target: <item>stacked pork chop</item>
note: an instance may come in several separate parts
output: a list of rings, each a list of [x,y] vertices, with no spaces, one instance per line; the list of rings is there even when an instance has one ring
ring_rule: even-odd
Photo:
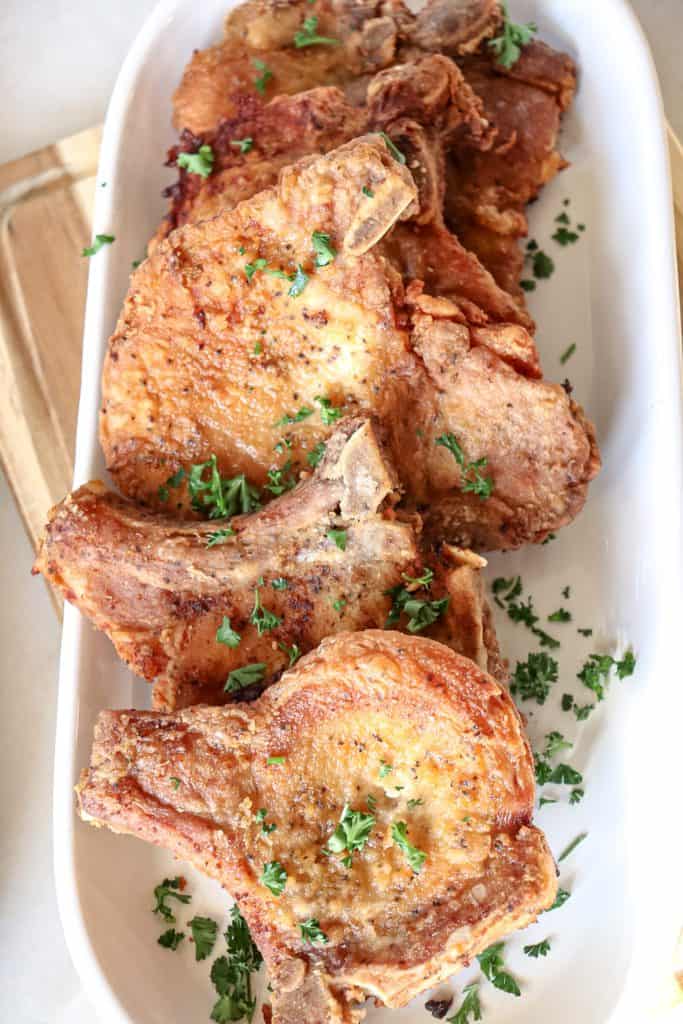
[[[532,41],[510,67],[502,67],[490,42],[501,29],[502,11],[491,0],[434,0],[415,16],[397,0],[251,0],[228,15],[222,42],[193,56],[174,99],[179,141],[168,156],[178,173],[168,212],[132,282],[103,366],[101,441],[119,495],[92,481],[53,508],[36,567],[110,637],[123,660],[152,683],[154,712],[103,712],[79,796],[82,817],[162,844],[221,881],[238,902],[270,970],[275,1022],[358,1021],[367,995],[398,1007],[549,906],[556,889],[554,862],[542,834],[532,825],[533,763],[520,718],[505,688],[505,672],[481,584],[482,552],[540,542],[578,515],[600,463],[592,426],[564,388],[545,380],[519,283],[526,205],[564,164],[556,148],[560,115],[571,103],[576,77],[570,59]],[[325,843],[349,812],[365,818],[365,840],[337,862]],[[276,894],[258,881],[263,864],[277,862],[287,882]],[[269,833],[254,825],[260,807],[281,818]],[[325,941],[306,941],[301,923],[314,919]],[[391,766],[391,783],[380,783],[382,764]]]

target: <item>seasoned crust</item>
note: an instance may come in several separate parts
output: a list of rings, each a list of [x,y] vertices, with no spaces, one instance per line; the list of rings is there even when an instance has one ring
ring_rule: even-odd
[[[218,880],[238,901],[272,976],[274,1021],[290,1021],[302,986],[312,986],[326,1010],[320,1020],[345,1020],[347,997],[372,995],[395,1008],[456,970],[492,942],[529,923],[553,902],[557,886],[554,862],[542,833],[531,825],[534,790],[533,761],[519,715],[506,691],[476,666],[433,640],[371,630],[327,639],[252,705],[217,708],[198,707],[170,715],[130,711],[105,711],[98,720],[90,769],[83,773],[78,795],[83,818],[161,845]],[[354,853],[350,869],[322,851],[345,806],[365,810],[367,794],[375,796],[375,823],[365,848]],[[410,841],[427,855],[420,874],[414,874],[391,836],[391,825],[405,820]],[[275,898],[258,881],[263,863],[276,859],[288,873],[284,895]],[[314,916],[330,941],[315,948],[302,942],[297,923]],[[254,816],[258,807],[267,807],[276,830],[264,836]],[[380,780],[381,761],[393,769]],[[272,756],[284,757],[283,765],[268,765]]]

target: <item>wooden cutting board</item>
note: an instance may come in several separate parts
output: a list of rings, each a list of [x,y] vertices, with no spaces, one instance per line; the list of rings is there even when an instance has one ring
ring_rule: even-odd
[[[101,131],[98,126],[0,167],[0,391],[5,399],[0,404],[0,457],[32,543],[37,544],[49,508],[64,496],[71,484],[80,374],[81,338],[88,265],[80,250],[91,240],[91,216],[96,186],[96,172]],[[679,279],[683,286],[683,147],[670,130],[669,137],[677,228]]]

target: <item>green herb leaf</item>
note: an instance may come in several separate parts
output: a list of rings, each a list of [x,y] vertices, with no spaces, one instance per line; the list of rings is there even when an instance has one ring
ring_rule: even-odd
[[[379,777],[380,779],[384,778],[393,771],[393,766],[384,761],[384,759],[381,759],[380,762]]]
[[[312,245],[316,254],[315,259],[315,267],[322,268],[333,262],[337,255],[336,250],[330,245],[330,235],[320,231],[314,231],[312,235]]]
[[[320,928],[318,920],[314,918],[310,918],[299,924],[301,936],[304,942],[312,944],[317,943],[324,944],[328,944],[328,938]]]
[[[436,445],[446,447],[453,455],[461,469],[462,491],[474,493],[483,500],[490,498],[494,488],[492,477],[483,477],[481,471],[487,467],[489,461],[485,457],[474,461],[466,462],[464,454],[455,436],[451,433],[445,433],[436,439]]]
[[[346,599],[340,598],[335,600],[332,604],[333,609],[337,611],[337,612],[341,612],[347,603]]]
[[[281,895],[284,891],[288,876],[285,870],[278,861],[272,861],[264,864],[262,875],[258,880],[276,896]]]
[[[483,973],[492,983],[496,988],[517,996],[521,994],[517,982],[509,973],[504,970],[504,962],[501,954],[504,947],[504,942],[498,942],[485,950],[477,956]]]
[[[580,788],[572,789],[569,800],[570,805],[574,805],[579,803],[583,798],[585,794],[584,790]]]
[[[196,153],[180,153],[177,158],[177,166],[186,170],[190,173],[199,175],[203,178],[207,178],[212,172],[214,161],[214,155],[211,145],[205,144],[200,146]]]
[[[522,48],[530,42],[532,37],[537,31],[537,26],[532,22],[524,24],[517,24],[511,21],[507,9],[507,4],[502,2],[503,22],[501,33],[497,36],[488,41],[488,45],[494,53],[497,63],[508,70],[520,59]]]
[[[286,414],[272,425],[276,426],[283,426],[298,423],[313,415],[314,410],[306,406],[302,406],[294,415]]]
[[[306,458],[309,465],[314,468],[319,464],[323,457],[326,449],[326,446],[324,442],[318,442],[307,454]]]
[[[270,586],[275,590],[279,591],[286,590],[289,584],[286,578],[279,577],[272,580]]]
[[[571,621],[572,617],[571,613],[567,610],[561,607],[554,612],[548,615],[548,621],[555,622],[567,622]]]
[[[235,692],[248,686],[260,682],[264,678],[266,666],[266,663],[252,663],[237,669],[232,670],[229,674],[224,688],[225,692]]]
[[[399,821],[392,824],[391,833],[393,842],[401,849],[404,854],[409,865],[415,874],[420,874],[427,857],[426,853],[418,849],[408,840],[407,833],[407,822]]]
[[[375,823],[375,817],[371,814],[366,814],[361,811],[351,810],[347,803],[343,809],[339,823],[330,837],[327,844],[327,849],[332,853],[339,853],[346,852],[348,861],[347,866],[350,866],[351,855],[356,851],[362,850],[369,838]]]
[[[421,798],[412,798],[407,801],[408,808],[412,809],[416,807],[420,806],[424,804],[424,800]]]
[[[278,644],[279,649],[283,651],[288,657],[289,661],[288,667],[292,667],[301,656],[301,650],[297,644],[295,643],[288,647],[283,641]]]
[[[261,75],[254,80],[254,84],[256,89],[261,95],[265,95],[267,84],[273,77],[273,73],[261,59],[252,59],[252,63],[256,70],[261,72]]]
[[[178,932],[174,929],[170,928],[159,936],[158,940],[158,944],[163,947],[174,951],[177,949],[180,943],[185,937],[184,933]]]
[[[205,463],[194,464],[190,468],[188,479],[188,490],[194,509],[208,514],[208,518],[226,518],[238,514],[246,514],[259,508],[259,491],[248,483],[243,473],[231,479],[222,478],[218,470],[216,456],[212,455]]]
[[[582,833],[577,836],[564,850],[557,859],[558,863],[559,863],[568,857],[585,838],[587,838],[587,833]]]
[[[302,48],[315,45],[323,45],[334,46],[339,45],[339,40],[334,38],[321,36],[317,34],[318,19],[316,16],[311,16],[304,19],[302,26],[295,34],[293,41],[296,48]]]
[[[547,909],[546,913],[560,908],[570,897],[571,893],[565,889],[559,888],[555,899],[552,905]]]
[[[529,654],[526,662],[517,662],[510,687],[510,691],[514,696],[519,695],[521,700],[535,700],[538,705],[544,704],[550,692],[551,684],[557,681],[559,669],[558,662],[543,651]]]
[[[176,777],[170,777],[171,784],[172,784],[174,789],[177,791],[180,785],[180,779]]]
[[[411,577],[406,573],[402,573],[403,580],[412,585],[425,588],[430,586],[434,578],[434,571],[430,568],[426,568],[420,576],[416,577]]]
[[[95,238],[92,245],[82,249],[82,257],[90,257],[96,254],[106,245],[112,244],[115,240],[115,236],[103,234],[96,234]]]
[[[575,243],[580,238],[579,234],[566,227],[562,226],[556,229],[551,238],[563,247]]]
[[[319,403],[321,407],[321,416],[322,420],[325,425],[330,425],[337,421],[342,415],[342,410],[332,405],[331,400],[325,397],[316,396],[315,401]]]
[[[254,606],[250,615],[250,621],[256,628],[259,636],[278,627],[283,619],[261,605],[259,586],[256,586],[254,593]]]
[[[559,801],[555,798],[549,798],[542,795],[539,800],[539,809],[545,805],[550,804],[554,804]]]
[[[546,957],[550,950],[550,943],[548,939],[545,939],[538,943],[524,946],[523,950],[526,955],[533,958]]]
[[[235,648],[239,645],[241,638],[240,634],[235,631],[231,626],[230,619],[224,615],[222,622],[217,631],[216,636],[216,641],[231,648]]]
[[[253,139],[250,137],[244,137],[246,138],[231,140],[230,145],[236,148],[239,148],[241,154],[246,154],[253,148]]]
[[[528,292],[534,291],[536,288],[536,281],[529,279],[522,279],[519,283],[523,291]]]
[[[539,250],[533,254],[532,263],[532,270],[535,278],[540,279],[547,279],[553,274],[555,267],[554,262],[543,250]]]
[[[582,774],[570,766],[563,763],[553,769],[548,781],[558,784],[571,785],[577,785],[583,781]]]
[[[291,297],[298,297],[303,291],[307,284],[309,279],[307,274],[304,271],[301,265],[297,265],[295,274],[290,279],[292,282],[287,294]]]
[[[280,756],[269,756],[267,760],[267,765],[280,765],[284,764],[285,760],[284,756],[278,755]]]
[[[261,808],[254,817],[257,823],[261,824],[261,832],[265,834],[269,834],[276,830],[277,826],[275,823],[266,823],[265,819],[268,813],[267,808]]]
[[[196,961],[202,961],[212,952],[216,939],[218,931],[217,923],[212,919],[207,917],[195,916],[189,923],[195,945],[195,955]]]
[[[364,186],[363,185],[362,190],[363,195],[369,198],[374,198],[374,193],[368,186]]]
[[[548,758],[554,757],[563,749],[568,749],[572,747],[572,743],[565,740],[563,735],[556,730],[546,734],[546,746],[544,752],[544,756]]]
[[[347,533],[346,529],[329,529],[326,535],[329,540],[333,541],[340,550],[345,551],[347,543]]]
[[[472,1021],[480,1021],[482,1018],[481,1007],[478,994],[478,982],[473,982],[463,988],[463,1001],[455,1014],[447,1019],[446,1024],[471,1024]]]
[[[230,537],[235,535],[235,531],[230,526],[217,531],[215,531],[208,535],[206,547],[208,549],[223,543]]]
[[[156,903],[152,911],[156,914],[160,914],[169,925],[175,923],[175,916],[166,902],[170,897],[183,904],[187,904],[191,901],[191,896],[181,891],[185,881],[179,876],[172,879],[165,878],[162,883],[154,888],[154,895]]]
[[[379,132],[380,137],[382,138],[392,156],[400,163],[404,165],[406,164],[406,157],[385,132]]]
[[[562,354],[560,357],[560,363],[563,365],[569,360],[576,350],[576,344],[572,343]]]
[[[211,1012],[211,1019],[221,1024],[241,1020],[246,1017],[251,1022],[256,1003],[251,990],[251,974],[258,970],[262,962],[261,955],[252,940],[247,926],[236,905],[232,907],[231,920],[225,935],[228,950],[228,954],[217,959],[212,966],[210,976],[219,997]]]
[[[592,636],[593,632],[592,628],[578,628],[577,631],[580,634],[586,637]]]
[[[265,484],[265,489],[278,496],[287,491],[294,488],[296,484],[296,480],[291,472],[292,462],[289,458],[282,467],[269,469],[268,474],[268,483]]]

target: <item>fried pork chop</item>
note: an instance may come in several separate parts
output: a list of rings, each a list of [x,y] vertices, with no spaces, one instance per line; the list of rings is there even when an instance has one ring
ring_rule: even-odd
[[[363,92],[364,78],[403,59],[402,52],[438,51],[453,54],[471,53],[483,38],[492,34],[501,20],[497,0],[431,0],[416,17],[398,0],[250,0],[231,11],[227,16],[222,41],[207,50],[195,51],[174,97],[174,122],[179,131],[186,129],[195,134],[215,130],[222,120],[234,117],[245,94],[266,100],[278,95],[299,92],[322,84],[346,86],[353,97]],[[310,37],[333,41],[312,43]],[[313,31],[307,32],[306,21]]]
[[[534,795],[533,760],[520,717],[506,691],[471,662],[434,641],[374,630],[329,638],[251,705],[191,708],[172,715],[133,711],[104,711],[98,719],[90,766],[78,786],[81,817],[88,821],[159,844],[220,882],[237,901],[271,975],[273,1024],[350,1024],[363,1016],[357,1005],[369,996],[396,1008],[459,969],[487,946],[532,921],[552,904],[557,889],[555,864],[543,834],[531,824]],[[338,823],[366,814],[364,840],[343,848],[346,835]],[[267,864],[281,869],[278,895],[260,881]],[[323,936],[308,942],[301,924],[314,921]],[[265,834],[256,813],[262,808],[276,828]],[[337,829],[342,835],[325,854]]]
[[[600,462],[592,429],[561,387],[535,379],[539,374],[533,342],[521,325],[492,323],[469,302],[430,297],[415,283],[407,289],[391,255],[391,227],[419,207],[417,189],[408,168],[394,159],[380,138],[373,135],[281,171],[278,186],[212,219],[174,231],[136,271],[104,364],[101,439],[108,467],[123,494],[158,507],[158,488],[179,468],[215,456],[225,477],[244,472],[257,486],[265,483],[276,445],[286,440],[293,465],[304,465],[307,453],[332,433],[325,402],[350,414],[373,414],[382,422],[409,508],[425,507],[448,542],[481,550],[507,548],[542,539],[578,514]],[[484,458],[493,490],[487,501],[474,491],[467,466]],[[322,235],[334,256],[314,250]],[[455,437],[463,458],[442,446]]]
[[[526,207],[567,163],[556,148],[562,113],[571,105],[576,85],[576,69],[570,58],[538,41],[533,41],[523,48],[520,58],[510,69],[502,68],[484,47],[481,54],[461,58],[460,63],[466,82],[483,102],[485,116],[497,133],[495,141],[486,151],[465,145],[451,146],[448,158],[446,200],[446,219],[465,247],[473,252],[506,291],[520,298],[524,295],[519,285],[524,259],[518,240],[528,234]]]
[[[442,546],[438,551],[423,551],[419,544],[419,522],[398,520],[393,511],[397,482],[369,422],[345,420],[328,442],[325,456],[312,477],[262,510],[230,520],[230,536],[215,536],[225,522],[183,523],[144,510],[95,483],[85,485],[53,509],[35,567],[114,641],[118,653],[135,673],[155,683],[154,706],[165,711],[200,703],[220,704],[236,696],[226,685],[229,673],[248,665],[261,665],[258,682],[246,691],[252,696],[275,679],[292,660],[315,647],[324,637],[341,631],[384,626],[392,607],[391,588],[411,587],[411,597],[432,607],[432,601],[447,598],[448,607],[426,631],[501,679],[505,677],[479,572],[485,561],[475,554]],[[421,577],[429,566],[434,579],[430,588],[409,583]],[[426,628],[421,624],[404,615],[403,628]],[[226,616],[230,623],[221,643],[216,638]],[[277,616],[273,627],[264,629],[264,614]]]

